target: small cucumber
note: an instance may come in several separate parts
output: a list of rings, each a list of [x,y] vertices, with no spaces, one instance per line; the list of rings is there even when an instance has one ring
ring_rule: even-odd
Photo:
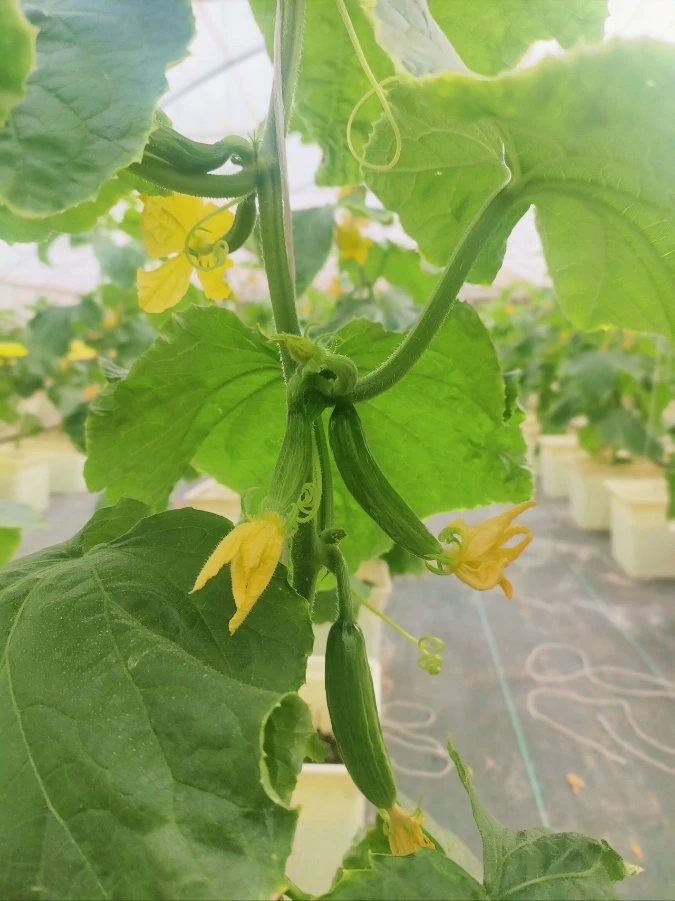
[[[241,247],[246,241],[252,232],[255,224],[257,212],[256,207],[256,197],[255,193],[251,193],[240,202],[236,211],[234,220],[231,227],[224,238],[228,246],[228,252],[233,252]]]
[[[344,619],[338,619],[331,628],[327,642],[325,661],[325,681],[327,700],[334,736],[344,763],[355,784],[367,799],[378,809],[390,810],[396,801],[397,790],[378,715],[372,678],[366,652],[365,638],[357,623]]]
[[[429,559],[434,559],[442,554],[442,547],[383,474],[373,457],[364,434],[360,418],[354,406],[348,403],[342,403],[335,406],[330,421],[330,444],[339,471],[350,493],[370,517],[399,545],[418,557]]]
[[[183,172],[200,173],[204,174],[219,168],[232,157],[245,158],[250,161],[253,151],[248,142],[237,136],[231,136],[213,144],[197,142],[182,135],[166,123],[160,122],[151,133],[144,151],[144,158],[154,158]]]

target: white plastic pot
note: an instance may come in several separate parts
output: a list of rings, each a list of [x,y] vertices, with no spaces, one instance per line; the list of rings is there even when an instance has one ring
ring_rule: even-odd
[[[76,450],[66,435],[58,432],[47,432],[22,440],[17,449],[24,455],[26,460],[47,464],[49,471],[50,490],[54,493],[82,493],[88,491],[84,475],[85,456]]]
[[[638,579],[649,578],[675,578],[675,536],[667,521],[668,493],[665,478],[655,479],[609,479],[606,483],[611,499],[611,548],[613,557],[631,577]]]
[[[183,500],[183,504],[197,509],[215,513],[225,517],[237,524],[241,514],[241,504],[240,495],[213,479],[209,479],[192,488],[185,493]]]
[[[368,598],[371,604],[380,610],[384,611],[389,601],[392,590],[392,582],[387,564],[382,559],[373,559],[362,564],[356,574],[357,579],[372,585]],[[359,623],[364,633],[368,657],[372,660],[380,660],[382,621],[378,616],[366,608],[362,608],[359,615]],[[315,640],[313,654],[318,655],[324,655],[330,623],[314,626]]]
[[[569,477],[569,489],[570,511],[573,521],[581,528],[591,530],[610,530],[610,494],[606,484],[608,480],[614,480],[659,477],[659,468],[647,461],[641,460],[613,465],[604,458],[599,459],[586,454],[582,454],[571,462]]]
[[[549,497],[556,498],[567,497],[569,493],[571,464],[576,459],[580,452],[576,432],[562,435],[541,435],[538,440],[540,453],[539,458],[539,468],[543,494]]]
[[[49,468],[46,463],[28,459],[20,452],[13,449],[3,448],[0,458],[0,498],[12,500],[29,505],[41,513],[49,507],[50,487],[50,479]]]
[[[342,764],[311,764],[304,764],[296,785],[292,800],[293,805],[301,808],[292,851],[287,863],[287,873],[296,884],[312,894],[322,894],[328,890],[334,875],[355,836],[365,825],[366,802]],[[311,656],[308,661],[307,682],[300,690],[300,696],[310,705],[314,727],[325,733],[330,733],[331,729],[324,686],[325,662],[323,656]],[[378,707],[381,702],[381,668],[379,662],[371,660],[370,664]]]

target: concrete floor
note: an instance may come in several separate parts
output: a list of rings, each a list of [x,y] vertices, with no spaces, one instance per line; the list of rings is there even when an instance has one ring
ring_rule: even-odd
[[[514,828],[545,824],[556,830],[575,830],[604,837],[626,858],[643,866],[646,872],[619,885],[625,899],[675,899],[675,683],[675,671],[675,585],[669,581],[633,582],[611,561],[607,536],[581,532],[569,523],[564,502],[546,501],[523,517],[537,535],[522,559],[510,568],[516,596],[508,603],[498,590],[479,595],[451,577],[398,578],[387,613],[414,635],[437,635],[446,642],[443,673],[431,677],[416,665],[418,654],[415,647],[385,626],[383,648],[385,719],[388,742],[399,768],[400,789],[411,798],[421,797],[431,817],[455,832],[477,853],[479,845],[465,796],[453,771],[435,779],[431,774],[448,768],[443,746],[450,733],[465,760],[472,766],[481,798],[503,822]],[[48,514],[50,527],[27,534],[21,553],[28,553],[71,536],[93,511],[93,498],[82,495],[56,498]],[[567,779],[582,779],[584,787],[574,793]],[[588,704],[589,699],[614,700],[615,704]],[[651,742],[639,737],[631,726],[631,719]],[[423,725],[405,727],[413,719]]]
[[[618,892],[626,899],[675,899],[675,681],[675,666],[675,584],[664,581],[634,582],[611,560],[608,536],[581,532],[569,522],[565,502],[545,501],[523,517],[537,536],[522,558],[509,569],[516,596],[507,602],[499,590],[478,594],[455,579],[429,576],[397,579],[388,613],[413,635],[437,635],[446,642],[443,673],[432,677],[416,666],[417,649],[387,628],[383,650],[385,716],[390,747],[398,765],[419,775],[398,775],[403,791],[412,799],[422,795],[425,808],[440,824],[456,832],[476,853],[480,847],[465,796],[453,771],[436,780],[419,772],[439,772],[444,762],[431,749],[403,747],[399,739],[415,744],[421,734],[444,744],[449,734],[472,769],[481,797],[499,819],[513,828],[542,825],[604,837],[626,858],[643,866],[645,873],[621,884]],[[425,712],[400,703],[427,704],[434,723],[402,732],[401,723],[424,719]],[[631,726],[630,719],[653,743],[640,738]],[[568,779],[585,783],[574,794]]]

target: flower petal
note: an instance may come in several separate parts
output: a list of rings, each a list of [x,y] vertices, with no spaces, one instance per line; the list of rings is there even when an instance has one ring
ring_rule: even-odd
[[[146,250],[151,257],[162,257],[182,252],[188,232],[204,214],[205,203],[199,198],[180,194],[173,194],[166,196],[151,196],[143,195],[143,208],[140,218],[140,224]]]
[[[535,501],[526,501],[482,522],[471,528],[470,546],[467,555],[472,559],[480,557],[501,545],[504,540],[504,534],[515,518],[527,509],[536,505]]]
[[[253,521],[249,524],[252,528],[245,538],[232,563],[232,583],[234,599],[238,610],[229,622],[229,629],[232,634],[239,627],[269,583],[281,556],[284,538],[283,522],[279,514],[272,514]]]
[[[28,350],[24,343],[12,341],[0,341],[0,358],[11,359],[23,357],[28,354]]]
[[[238,551],[246,535],[247,522],[234,528],[221,540],[207,560],[197,577],[191,593],[200,590],[208,581],[219,573],[222,568],[230,562]]]
[[[200,226],[198,233],[213,243],[223,237],[229,230],[234,220],[234,215],[230,209],[224,208],[220,208],[212,202],[204,204],[202,215],[203,217],[220,209],[220,212],[214,215]]]
[[[231,292],[231,287],[225,278],[225,270],[234,264],[228,259],[225,264],[216,268],[207,270],[197,270],[199,279],[201,283],[206,297],[212,300],[223,300],[230,296]]]
[[[388,821],[388,837],[391,853],[396,856],[405,856],[413,853],[420,847],[434,848],[434,844],[424,833],[422,829],[423,813],[418,809],[412,814],[408,814],[396,803],[386,814]]]
[[[145,312],[154,313],[162,312],[176,305],[182,298],[188,289],[191,272],[191,267],[185,256],[182,254],[163,263],[156,269],[149,271],[141,269],[137,270],[137,281],[139,305]]]

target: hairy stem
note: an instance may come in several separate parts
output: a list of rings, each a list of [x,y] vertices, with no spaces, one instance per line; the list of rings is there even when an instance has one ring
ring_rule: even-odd
[[[352,590],[348,567],[344,556],[337,545],[327,545],[325,549],[326,563],[329,570],[335,575],[337,584],[337,593],[339,608],[339,618],[346,621],[356,622],[356,615],[352,595]]]
[[[290,238],[290,211],[285,189],[286,179],[284,147],[283,143],[300,57],[304,17],[305,0],[286,0],[277,4],[277,27],[280,31],[280,41],[275,41],[275,80],[263,139],[258,158],[258,193],[262,247],[276,329],[280,332],[300,334],[295,302],[295,287],[293,273],[292,244]],[[286,379],[292,374],[295,364],[285,348],[281,347],[282,362]],[[280,114],[284,117],[283,123],[277,122]]]
[[[457,296],[476,257],[501,220],[503,213],[511,206],[512,198],[503,192],[490,202],[457,244],[446,269],[419,320],[408,332],[403,341],[390,356],[377,368],[359,380],[351,396],[352,402],[360,402],[374,397],[390,388],[410,371],[429,345],[456,301]]]

